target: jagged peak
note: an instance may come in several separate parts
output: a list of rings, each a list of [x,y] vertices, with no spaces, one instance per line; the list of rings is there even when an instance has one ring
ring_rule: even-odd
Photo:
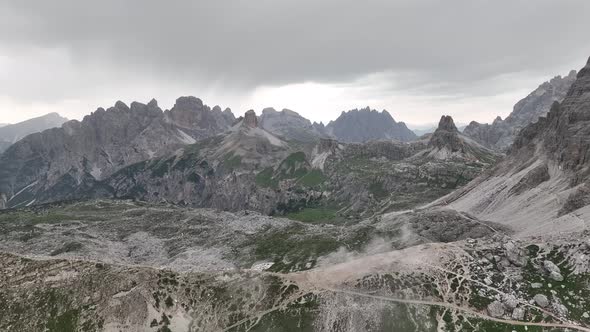
[[[203,101],[200,99],[196,97],[192,96],[182,96],[178,98],[177,99],[175,103],[174,108],[181,109],[189,109],[194,107],[195,105],[198,109],[203,107]]]
[[[452,132],[458,132],[458,130],[451,116],[447,115],[443,115],[440,120],[436,131],[442,130]]]
[[[245,114],[243,119],[242,122],[242,126],[244,126],[252,128],[256,128],[258,125],[258,120],[256,114],[254,110],[248,110]]]
[[[154,98],[153,98],[148,102],[147,106],[150,107],[158,107],[158,103],[156,99]]]
[[[119,100],[115,103],[114,108],[121,110],[128,111],[130,108],[123,102]]]

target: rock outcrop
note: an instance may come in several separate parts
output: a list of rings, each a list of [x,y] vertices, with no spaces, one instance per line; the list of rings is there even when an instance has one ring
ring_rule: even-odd
[[[69,120],[56,113],[49,113],[49,114],[39,117],[31,119],[18,123],[10,125],[5,125],[0,127],[0,154],[11,145],[25,137],[31,134],[43,131],[52,128],[59,127]]]
[[[428,145],[431,148],[441,150],[447,150],[451,153],[459,152],[463,153],[465,149],[463,141],[459,137],[459,132],[451,116],[442,116],[439,123],[438,127],[430,138]]]
[[[396,140],[404,142],[415,140],[418,137],[402,122],[396,122],[390,114],[386,111],[378,112],[368,107],[360,110],[356,109],[347,112],[343,112],[336,120],[330,122],[326,127],[326,133],[334,137],[342,142],[353,143],[360,143],[375,140]]]
[[[460,133],[455,124],[451,116],[443,115],[440,120],[437,128],[432,135],[428,136],[427,149],[417,154],[414,159],[430,159],[445,160],[450,159],[468,161],[491,165],[500,156],[492,150],[488,149]]]
[[[509,148],[520,131],[529,124],[536,122],[541,116],[545,116],[549,111],[554,101],[562,102],[572,84],[576,79],[576,71],[571,71],[566,77],[557,76],[549,81],[542,84],[530,94],[515,105],[511,114],[503,121],[501,117],[497,117],[492,124],[483,124],[473,121],[464,129],[463,133],[468,136],[487,147],[503,151]]]

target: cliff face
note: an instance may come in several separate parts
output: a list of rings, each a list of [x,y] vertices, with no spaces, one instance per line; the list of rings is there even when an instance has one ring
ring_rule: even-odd
[[[107,177],[123,167],[151,158],[162,155],[199,139],[217,134],[228,129],[233,121],[233,114],[216,109],[212,110],[195,97],[180,97],[172,110],[163,113],[154,99],[147,104],[135,102],[128,106],[122,102],[118,102],[107,110],[100,108],[80,121],[73,120],[66,123],[60,128],[56,128],[30,135],[13,145],[0,157],[0,195],[4,196],[0,206],[15,206],[47,200],[51,197],[72,198],[78,195],[72,188],[80,189],[92,186],[95,182]]]
[[[558,231],[575,231],[585,227],[583,220],[590,217],[590,120],[590,59],[587,65],[578,73],[574,82],[561,103],[555,101],[546,117],[540,117],[537,122],[530,124],[520,131],[508,153],[504,161],[491,172],[475,180],[464,188],[440,200],[440,204],[448,204],[457,209],[466,211],[488,220],[508,223],[524,234],[545,234]]]
[[[557,76],[549,81],[542,84],[535,90],[515,105],[511,114],[504,121],[498,116],[492,124],[483,124],[473,121],[466,127],[463,133],[487,147],[502,151],[507,150],[522,129],[528,125],[538,120],[540,116],[545,116],[549,111],[553,102],[563,100],[576,78],[576,71],[571,71],[566,77]]]
[[[355,109],[348,112],[344,112],[335,120],[330,122],[326,127],[326,132],[342,142],[357,143],[366,142],[372,140],[396,140],[404,142],[413,140],[417,138],[415,134],[402,122],[396,122],[387,111],[379,112],[367,108],[359,110]]]

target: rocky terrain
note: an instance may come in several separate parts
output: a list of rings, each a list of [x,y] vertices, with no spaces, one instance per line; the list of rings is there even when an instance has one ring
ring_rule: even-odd
[[[510,115],[503,120],[501,117],[497,117],[492,124],[483,124],[473,121],[463,130],[464,134],[472,138],[485,146],[496,150],[503,151],[507,150],[514,141],[521,129],[532,123],[536,122],[538,118],[547,114],[554,101],[561,102],[576,79],[576,71],[572,71],[565,77],[557,76],[547,82],[545,82],[523,99],[516,103]]]
[[[0,300],[0,327],[5,330],[50,331],[242,331],[325,331],[387,331],[391,329],[409,331],[589,331],[584,325],[590,323],[588,308],[590,244],[578,236],[522,239],[513,238],[505,227],[447,210],[437,210],[385,215],[359,225],[309,224],[263,216],[253,213],[241,214],[121,201],[89,201],[1,212],[0,219],[2,252],[0,262],[2,269]]]
[[[396,122],[386,110],[379,112],[368,107],[363,109],[355,109],[347,112],[343,112],[336,120],[330,122],[325,128],[325,132],[329,135],[340,141],[347,143],[362,143],[373,140],[395,140],[405,142],[416,139],[416,135],[402,122]]]
[[[554,102],[547,115],[521,129],[504,158],[459,131],[450,116],[442,116],[436,131],[415,141],[373,140],[362,143],[348,143],[325,137],[297,136],[321,128],[288,111],[270,111],[260,118],[251,110],[218,135],[208,126],[208,137],[167,145],[168,150],[115,170],[88,185],[73,181],[51,192],[50,199],[37,194],[46,192],[34,185],[39,201],[32,201],[27,187],[6,199],[8,206],[0,214],[0,330],[15,331],[384,331],[590,331],[590,233],[585,222],[590,219],[590,164],[590,58],[561,102]],[[202,124],[185,113],[172,114],[163,112],[166,119],[193,128]],[[210,122],[232,120],[233,114],[203,107]],[[9,155],[41,150],[37,145],[14,144],[2,157]],[[25,170],[9,178],[12,184],[40,174]],[[177,102],[176,111],[200,105],[195,97]],[[105,114],[130,114],[121,106]],[[204,132],[203,125],[193,131],[185,127],[188,136]],[[24,202],[12,207],[10,200]],[[23,165],[36,165],[27,158]]]
[[[0,154],[10,146],[21,139],[30,134],[40,132],[50,128],[59,127],[64,123],[68,121],[67,119],[62,117],[56,113],[51,113],[43,116],[31,119],[15,124],[6,124],[0,125]]]

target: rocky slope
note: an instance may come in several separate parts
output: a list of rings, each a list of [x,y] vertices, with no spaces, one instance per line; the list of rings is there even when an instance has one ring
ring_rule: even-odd
[[[403,142],[410,141],[416,139],[416,135],[402,122],[396,122],[387,111],[378,112],[368,107],[364,109],[355,109],[347,112],[343,112],[336,120],[330,122],[325,128],[326,133],[343,142],[350,143],[361,143],[373,140],[395,140]]]
[[[511,239],[501,226],[445,210],[424,211],[407,214],[390,214],[349,228],[341,225],[313,225],[251,214],[236,214],[116,201],[91,201],[0,212],[0,266],[4,272],[0,277],[0,328],[7,330],[66,332],[73,331],[360,331],[559,331],[564,330],[589,331],[590,313],[586,304],[590,279],[590,245],[578,237],[550,237],[543,239]]]
[[[590,62],[577,74],[577,78],[561,103],[555,102],[547,116],[524,128],[517,137],[505,160],[491,171],[475,180],[463,189],[440,200],[438,204],[447,204],[456,209],[470,212],[484,219],[493,220],[511,225],[524,234],[545,234],[553,232],[575,231],[586,228],[585,220],[590,218],[588,181],[589,169],[588,157],[590,135]]]
[[[64,123],[68,121],[67,119],[62,117],[56,113],[50,113],[43,116],[27,120],[19,123],[0,126],[0,154],[11,145],[30,134],[40,132],[50,128],[59,127]]]
[[[152,202],[125,200],[82,200],[0,210],[0,329],[10,331],[232,331],[433,331],[590,331],[590,235],[584,221],[590,219],[590,58],[561,103],[555,103],[548,114],[522,130],[504,160],[460,189],[428,205],[403,211],[394,206],[403,192],[412,195],[414,205],[437,188],[456,188],[470,174],[477,175],[499,156],[459,133],[451,118],[444,115],[433,135],[411,143],[388,141],[348,144],[325,138],[314,144],[297,144],[262,129],[254,111],[248,111],[229,131],[119,170],[83,193],[88,194],[121,193]],[[281,201],[290,218],[273,217],[244,209],[282,196],[298,199]],[[209,203],[212,196],[223,209],[234,209],[240,212],[199,209],[166,203]],[[360,201],[361,218],[347,219],[325,214],[340,200],[338,216],[354,213],[354,203]],[[361,200],[364,191],[369,190],[368,201]]]
[[[518,102],[509,116],[504,121],[498,116],[492,124],[481,124],[474,121],[469,124],[465,129],[463,133],[487,147],[503,151],[509,148],[514,141],[521,129],[532,123],[536,122],[539,117],[546,115],[554,101],[561,102],[566,95],[572,84],[576,79],[576,71],[571,71],[566,77],[557,76],[549,81],[542,84],[535,90],[526,97]]]
[[[122,102],[118,102],[107,110],[100,108],[80,122],[75,120],[67,122],[60,128],[55,128],[28,136],[10,147],[0,158],[0,208],[58,199],[65,199],[79,196],[79,192],[94,185],[98,181],[129,165],[151,158],[163,155],[203,138],[215,135],[228,129],[235,120],[230,110],[223,111],[218,107],[211,109],[195,97],[180,97],[171,110],[163,112],[154,99],[147,104],[135,102],[128,106]]]

